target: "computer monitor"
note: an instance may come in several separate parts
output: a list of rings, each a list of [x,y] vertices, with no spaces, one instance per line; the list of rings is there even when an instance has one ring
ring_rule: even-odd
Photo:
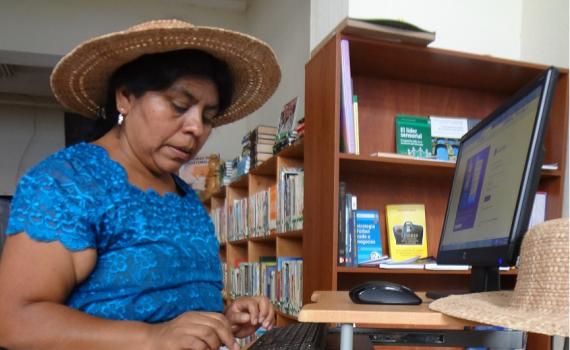
[[[543,141],[558,72],[554,67],[548,69],[468,132],[461,140],[437,257],[438,264],[464,264],[472,266],[470,292],[476,292],[500,289],[499,267],[515,265],[523,235],[526,232],[539,179],[544,155]]]

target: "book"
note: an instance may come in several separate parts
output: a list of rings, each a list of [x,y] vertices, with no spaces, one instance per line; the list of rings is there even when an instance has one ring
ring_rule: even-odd
[[[424,269],[427,264],[432,264],[436,262],[432,257],[422,258],[417,256],[405,260],[401,260],[397,261],[392,259],[388,259],[382,262],[379,266],[379,268],[386,269]]]
[[[460,139],[474,126],[480,121],[478,119],[461,117],[430,116],[432,152],[436,159],[447,161],[449,160],[456,161],[459,150]]]
[[[413,156],[413,157],[428,158],[432,156],[431,130],[430,119],[426,117],[420,116],[402,114],[398,114],[395,119],[396,141],[396,153]]]
[[[423,270],[425,264],[421,263],[409,263],[405,264],[385,263],[383,262],[379,264],[379,268],[384,269],[418,269]]]
[[[260,276],[261,280],[260,282],[261,294],[268,297],[270,296],[271,286],[270,282],[271,280],[271,271],[277,267],[277,261],[275,257],[269,257],[263,256],[259,258],[260,264]]]
[[[428,270],[433,270],[452,271],[459,271],[468,270],[470,269],[470,265],[442,265],[435,263],[428,263],[430,264],[425,264],[425,269]]]
[[[376,259],[370,260],[359,263],[358,266],[365,267],[375,267],[379,266],[380,263],[384,262],[389,259],[389,256],[385,255],[384,255]]]
[[[354,123],[355,143],[355,154],[358,155],[360,154],[360,149],[359,144],[360,146],[359,131],[359,124],[358,103],[358,98],[355,94],[353,97],[353,107]]]
[[[554,170],[558,170],[559,166],[558,167],[558,163],[546,163],[548,164],[543,164],[541,168],[543,170],[548,170],[552,171]]]
[[[259,155],[257,154],[263,153],[267,153],[271,155],[272,157],[273,153],[273,144],[266,144],[258,143],[253,146],[253,148],[254,154]]]
[[[546,219],[547,197],[547,193],[542,191],[537,191],[536,193],[531,211],[531,215],[529,220],[528,229],[530,229],[536,225],[545,221]]]
[[[353,210],[354,224],[354,228],[356,236],[356,240],[357,264],[359,265],[371,261],[379,260],[382,256],[382,247],[379,215],[378,211],[372,210]]]
[[[430,116],[432,147],[432,154],[434,154],[437,159],[444,160],[456,160],[459,149],[459,142],[461,138],[469,129],[468,118],[454,118],[446,117]]]
[[[425,215],[425,206],[422,204],[394,204],[386,206],[386,214],[387,232],[389,248],[389,254],[392,260],[399,261],[416,257],[423,258],[427,258],[427,237]]]
[[[277,128],[273,126],[259,125],[253,130],[253,134],[256,135],[273,135],[273,136],[277,134]]]
[[[346,183],[341,181],[339,184],[338,212],[339,223],[338,224],[338,237],[337,262],[338,266],[346,266],[346,261],[345,257],[346,255],[346,246],[345,223],[345,211],[346,189]]]
[[[277,186],[276,184],[272,184],[269,188],[268,190],[269,194],[269,230],[275,230],[277,227]]]
[[[209,167],[208,162],[210,158],[209,156],[199,156],[201,157],[196,157],[184,164],[180,167],[178,175],[182,179],[187,183],[196,191],[206,191],[206,179],[208,175],[209,171]]]
[[[284,105],[280,115],[279,122],[277,130],[277,135],[285,134],[291,132],[293,129],[295,119],[297,112],[298,97],[295,97]]]
[[[397,159],[408,160],[412,159],[416,160],[432,162],[440,163],[455,164],[455,161],[448,160],[448,161],[441,160],[433,158],[420,158],[409,155],[398,154],[389,152],[374,152],[369,155],[372,157],[377,157],[393,159]]]
[[[357,255],[356,236],[354,226],[354,212],[357,208],[357,196],[350,193],[346,193],[345,208],[345,234],[346,236],[345,241],[346,245],[345,250],[345,258],[346,266],[357,266]]]
[[[426,46],[435,40],[436,32],[425,30],[405,21],[389,19],[370,19],[350,18],[348,17],[341,22],[335,31],[342,31],[343,33],[356,35],[372,39],[403,43],[422,46]]]
[[[341,147],[342,152],[355,154],[356,150],[355,142],[354,119],[353,92],[352,83],[350,61],[349,43],[348,39],[341,39],[340,43],[341,57],[341,73],[340,116],[341,134],[342,138]]]

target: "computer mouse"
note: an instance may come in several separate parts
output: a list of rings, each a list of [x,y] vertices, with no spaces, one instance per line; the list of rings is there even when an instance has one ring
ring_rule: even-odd
[[[383,281],[370,281],[358,285],[350,289],[349,294],[350,297],[353,302],[359,304],[374,304],[397,305],[417,305],[422,303],[422,301],[412,290],[405,286],[394,283]]]

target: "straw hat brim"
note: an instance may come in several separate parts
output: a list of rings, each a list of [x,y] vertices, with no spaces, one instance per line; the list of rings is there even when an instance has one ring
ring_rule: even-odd
[[[256,110],[271,97],[278,85],[281,77],[280,69],[274,53],[268,45],[257,39],[248,35],[220,28],[195,26],[179,21],[158,20],[118,32],[94,38],[78,46],[63,58],[54,69],[50,81],[53,93],[62,105],[86,117],[97,118],[107,96],[107,84],[113,72],[121,66],[145,54],[164,52],[183,49],[197,49],[205,51],[227,63],[234,81],[232,101],[228,109],[212,121],[214,127],[232,122],[250,114]]]
[[[513,291],[500,291],[498,292],[489,292],[460,295],[454,295],[436,300],[429,304],[429,308],[450,316],[471,321],[523,331],[551,335],[557,335],[565,337],[569,337],[569,322],[567,313],[549,313],[547,314],[534,311],[527,311],[509,306]]]

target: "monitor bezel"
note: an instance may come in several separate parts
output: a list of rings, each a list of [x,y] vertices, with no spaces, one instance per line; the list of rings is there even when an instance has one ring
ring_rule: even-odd
[[[456,164],[460,164],[462,154],[461,149],[464,143],[488,125],[523,98],[539,86],[543,87],[540,96],[538,114],[533,127],[532,136],[526,161],[514,215],[507,243],[502,246],[474,248],[466,248],[451,250],[442,250],[447,222],[450,211],[451,197],[456,174],[454,173],[450,190],[438,248],[437,263],[442,264],[465,264],[473,266],[511,266],[515,265],[523,235],[526,231],[530,217],[534,196],[537,190],[544,156],[543,145],[546,128],[550,113],[550,108],[559,71],[554,67],[549,67],[533,80],[527,84],[463,136],[460,141],[460,149]]]

